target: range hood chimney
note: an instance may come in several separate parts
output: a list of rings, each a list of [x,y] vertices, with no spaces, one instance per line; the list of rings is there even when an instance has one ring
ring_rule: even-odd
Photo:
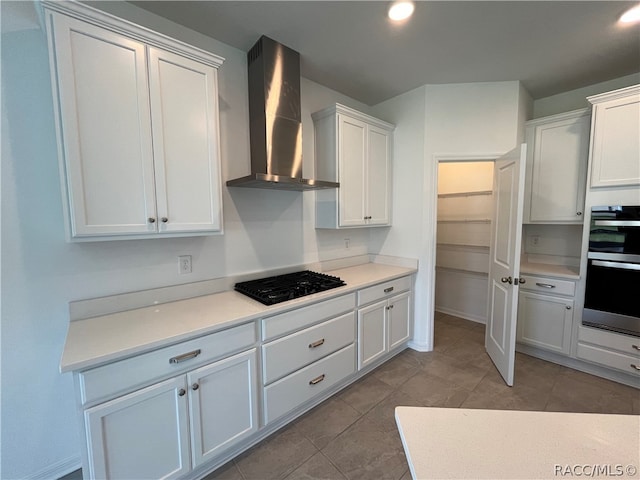
[[[339,183],[302,178],[302,130],[300,96],[300,60],[299,53],[263,35],[248,53],[249,114],[250,122],[251,175],[228,181],[226,186],[305,191],[314,189],[337,188]]]

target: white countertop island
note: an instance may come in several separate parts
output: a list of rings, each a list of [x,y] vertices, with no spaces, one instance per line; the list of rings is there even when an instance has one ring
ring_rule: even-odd
[[[416,407],[397,407],[394,412],[413,479],[524,479],[603,478],[640,479],[640,416],[579,413],[519,411]]]

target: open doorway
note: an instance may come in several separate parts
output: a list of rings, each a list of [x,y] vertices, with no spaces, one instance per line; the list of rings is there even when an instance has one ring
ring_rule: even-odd
[[[488,278],[491,234],[491,223],[493,216],[493,182],[494,158],[479,157],[459,159],[440,159],[438,165],[437,218],[434,327],[440,322],[457,319],[462,319],[477,323],[478,331],[484,332],[487,316]],[[434,349],[438,347],[438,328],[434,328]]]

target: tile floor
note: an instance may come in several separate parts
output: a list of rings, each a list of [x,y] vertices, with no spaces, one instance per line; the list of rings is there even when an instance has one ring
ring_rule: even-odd
[[[640,395],[638,390],[521,354],[517,354],[514,387],[506,387],[484,350],[484,326],[437,312],[435,326],[435,346],[433,352],[423,353],[407,350],[208,476],[204,480],[332,479],[379,479],[410,480],[410,475],[394,418],[394,406],[424,406],[640,414]]]

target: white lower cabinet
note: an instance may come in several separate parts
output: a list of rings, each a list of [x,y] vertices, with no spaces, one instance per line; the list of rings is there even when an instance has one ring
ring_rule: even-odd
[[[188,411],[186,399],[182,398],[186,391],[186,378],[182,376],[177,378],[170,379],[86,410],[84,415],[88,449],[88,476],[85,472],[85,478],[161,478],[165,479],[178,478],[190,470]]]
[[[563,354],[569,354],[574,303],[572,299],[543,295],[527,292],[520,292],[518,308],[517,341],[529,345]]]
[[[640,382],[640,339],[631,336],[589,327],[580,326],[578,331],[577,358],[601,365],[636,376]],[[639,382],[636,386],[640,386]]]
[[[257,348],[250,348],[256,341],[255,323],[250,323],[76,374],[81,402],[86,403],[82,413],[86,439],[85,478],[182,478],[193,469],[223,453],[256,432],[259,426],[257,383]],[[154,377],[160,380],[138,389],[134,386],[149,384]],[[100,384],[109,385],[108,389],[101,388]]]
[[[575,282],[571,281],[552,278],[521,275],[525,282],[521,284],[521,289],[518,300],[518,315],[516,333],[516,340],[520,343],[565,355],[570,355],[572,326],[573,320]]]
[[[358,308],[358,369],[361,369],[383,357],[390,352],[408,341],[410,337],[411,313],[411,296],[410,291],[403,291],[411,288],[410,278],[407,277],[368,288],[359,292],[358,304],[363,306]],[[366,304],[373,299],[374,303]],[[396,294],[399,291],[403,293]]]

